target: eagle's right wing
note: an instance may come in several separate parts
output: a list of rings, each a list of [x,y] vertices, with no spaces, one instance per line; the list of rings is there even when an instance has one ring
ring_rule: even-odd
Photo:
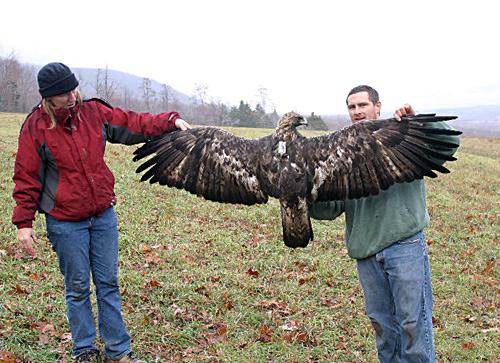
[[[444,173],[450,172],[434,159],[451,161],[456,160],[451,154],[453,149],[459,147],[456,143],[444,140],[442,135],[449,135],[452,140],[462,132],[448,129],[430,127],[429,123],[454,119],[454,116],[437,116],[433,114],[405,117],[399,122],[394,119],[384,119],[359,122],[330,134],[307,139],[308,152],[304,153],[308,156],[308,163],[312,176],[312,199],[320,201],[354,199],[374,195],[396,183],[410,182],[416,179],[421,179],[425,176],[436,177],[434,170]]]
[[[150,183],[157,183],[185,190],[209,200],[230,203],[239,203],[249,205],[268,202],[268,194],[264,191],[258,178],[259,156],[265,143],[258,140],[240,138],[221,129],[211,127],[202,127],[181,131],[174,131],[148,141],[133,153],[137,156],[132,160],[136,161],[153,154],[155,155],[139,166],[136,172],[141,172],[147,169],[140,181],[149,180]]]

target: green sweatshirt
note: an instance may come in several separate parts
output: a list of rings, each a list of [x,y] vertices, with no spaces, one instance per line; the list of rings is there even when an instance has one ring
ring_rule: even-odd
[[[310,216],[316,219],[331,220],[336,218],[344,212],[346,220],[345,238],[349,256],[356,259],[362,259],[373,255],[396,242],[411,236],[422,230],[426,227],[430,220],[426,205],[426,199],[425,184],[423,180],[417,180],[410,183],[399,183],[392,186],[377,195],[364,198],[342,201],[319,202],[314,204],[310,210]],[[458,144],[459,140],[458,136],[440,135],[440,139],[453,142]],[[449,125],[443,122],[431,123],[430,127],[451,129]],[[452,156],[456,149],[451,149],[447,153]],[[442,163],[444,161],[433,159],[437,162]]]

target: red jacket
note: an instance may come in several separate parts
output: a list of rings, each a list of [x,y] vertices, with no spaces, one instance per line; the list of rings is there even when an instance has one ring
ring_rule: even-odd
[[[91,99],[74,108],[74,112],[64,109],[56,115],[58,121],[55,128],[49,129],[52,121],[40,105],[28,116],[22,127],[19,139],[19,143],[14,170],[14,180],[15,186],[13,194],[16,204],[13,212],[12,221],[18,228],[31,227],[37,210],[46,213],[59,220],[68,221],[81,220],[93,215],[97,215],[116,202],[114,191],[114,177],[104,160],[106,141],[130,145],[143,142],[148,138],[175,130],[175,120],[180,116],[175,112],[168,112],[155,115],[147,113],[138,113],[111,107],[103,101],[96,99]],[[79,110],[79,117],[75,117]]]

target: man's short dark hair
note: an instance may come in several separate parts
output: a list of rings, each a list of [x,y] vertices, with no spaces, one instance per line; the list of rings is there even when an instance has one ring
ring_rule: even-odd
[[[348,104],[348,98],[353,94],[354,94],[362,92],[367,92],[369,97],[369,100],[375,105],[378,101],[379,103],[379,95],[377,91],[373,88],[367,85],[361,85],[354,87],[348,94],[346,98],[346,104]]]

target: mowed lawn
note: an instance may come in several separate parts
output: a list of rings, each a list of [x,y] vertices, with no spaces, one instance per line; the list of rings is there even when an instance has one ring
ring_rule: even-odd
[[[285,247],[282,241],[279,206],[275,199],[264,205],[249,207],[208,202],[182,191],[139,182],[132,159],[133,147],[108,145],[107,159],[115,175],[120,236],[120,276],[124,319],[133,338],[133,348],[140,356],[153,362],[375,362],[376,355],[373,331],[364,313],[362,291],[357,280],[355,262],[346,255],[343,239],[343,217],[336,221],[314,221],[315,240],[307,248],[294,250]],[[428,204],[432,221],[426,232],[430,253],[435,302],[434,317],[436,348],[439,362],[498,362],[499,350],[498,280],[499,224],[500,139],[463,138],[457,162],[447,164],[452,173],[427,182]],[[63,279],[58,269],[57,259],[46,237],[43,215],[36,218],[35,229],[40,241],[35,259],[23,257],[16,242],[16,229],[10,222],[12,207],[12,176],[19,129],[25,114],[0,114],[0,361],[13,362],[70,362],[71,342],[65,312]],[[230,131],[246,137],[260,137],[272,130],[239,129],[233,127]]]

